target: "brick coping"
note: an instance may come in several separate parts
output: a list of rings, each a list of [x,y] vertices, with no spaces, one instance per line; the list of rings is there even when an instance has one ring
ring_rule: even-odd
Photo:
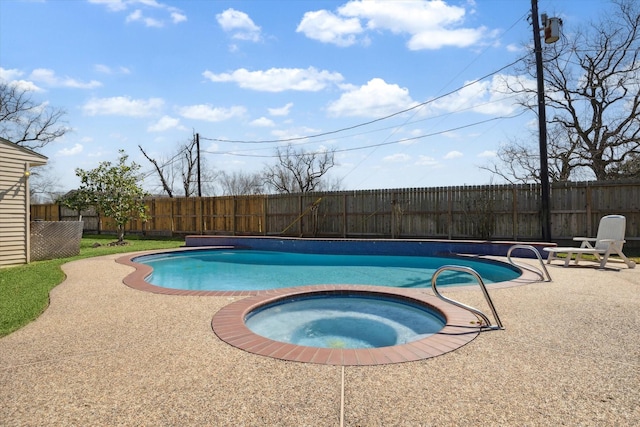
[[[234,347],[258,355],[289,361],[330,365],[355,366],[379,365],[415,361],[438,356],[460,348],[477,337],[481,329],[477,317],[470,312],[447,303],[420,290],[361,285],[316,285],[302,287],[278,289],[245,298],[227,305],[214,314],[211,322],[213,331],[222,340]],[[352,294],[372,296],[388,296],[422,304],[442,315],[447,323],[440,331],[430,336],[404,344],[385,347],[362,349],[337,349],[302,346],[272,340],[254,333],[245,324],[244,319],[252,311],[266,304],[290,297],[314,295],[320,294]]]

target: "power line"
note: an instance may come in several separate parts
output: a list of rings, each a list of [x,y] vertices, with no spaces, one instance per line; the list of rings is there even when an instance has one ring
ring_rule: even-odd
[[[396,140],[356,147],[332,150],[336,153],[347,152],[361,150],[383,146],[409,142],[439,135],[467,128],[476,126],[498,120],[509,119],[518,117],[529,111],[524,108],[520,113],[507,116],[499,116],[447,129],[418,136]],[[203,153],[234,156],[241,157],[268,158],[275,158],[279,156],[277,155],[241,154],[235,151],[229,151],[225,152],[202,150]],[[323,152],[314,152],[308,154],[320,154]]]
[[[201,136],[201,139],[217,142],[248,144],[281,143],[290,142],[330,135],[354,129],[365,126],[385,120],[422,107],[455,93],[465,88],[477,83],[506,69],[525,59],[526,57],[521,57],[499,69],[485,75],[458,88],[439,96],[386,116],[351,126],[331,131],[299,137],[288,138],[284,139],[266,140],[232,140],[216,138],[208,138]]]
[[[485,106],[501,102],[507,99],[518,97],[521,94],[514,94],[503,98],[492,101],[476,104],[441,114],[403,123],[402,125],[395,125],[347,135],[319,140],[303,142],[296,145],[299,146],[310,144],[314,144],[336,140],[356,137],[382,131],[388,130],[432,120],[443,118],[459,113],[476,109]],[[238,153],[239,152],[252,152],[270,150],[274,149],[273,145],[268,147],[237,149],[228,152]],[[208,153],[217,153],[219,152],[208,151]],[[201,135],[201,139],[204,139]]]

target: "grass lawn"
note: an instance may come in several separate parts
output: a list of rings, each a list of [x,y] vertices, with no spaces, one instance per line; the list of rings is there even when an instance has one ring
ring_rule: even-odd
[[[96,235],[83,237],[81,242],[80,255],[73,257],[51,260],[33,262],[29,264],[0,269],[0,337],[7,335],[34,320],[46,309],[49,303],[49,291],[64,280],[65,276],[60,267],[64,263],[79,259],[103,255],[155,249],[176,248],[184,245],[184,239],[140,239],[135,236],[127,236],[126,241],[130,244],[122,246],[105,246],[115,240],[115,236]],[[97,242],[102,246],[93,247]]]

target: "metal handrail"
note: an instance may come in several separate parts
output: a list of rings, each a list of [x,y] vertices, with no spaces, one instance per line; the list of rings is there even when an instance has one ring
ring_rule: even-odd
[[[442,300],[469,311],[480,317],[486,325],[485,327],[489,329],[504,329],[501,321],[496,311],[495,307],[483,281],[479,274],[473,268],[463,266],[447,265],[441,267],[433,274],[431,282],[433,293]],[[443,271],[456,271],[470,274],[475,277],[482,290],[486,300],[493,314],[493,316],[496,322],[496,325],[491,325],[491,322],[487,316],[481,311],[475,308],[441,295],[437,289],[437,278]]]
[[[540,276],[541,280],[545,281],[545,274],[546,276],[546,281],[552,282],[552,279],[538,250],[532,245],[517,244],[510,247],[507,253],[507,258],[510,264],[520,268],[524,269]],[[522,264],[518,264],[511,260],[511,255],[512,251],[516,249],[527,249],[532,251],[536,256],[540,262],[542,269],[540,270],[532,266]]]

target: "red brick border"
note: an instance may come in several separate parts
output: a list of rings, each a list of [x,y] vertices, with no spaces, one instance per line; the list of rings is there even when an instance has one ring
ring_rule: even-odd
[[[416,361],[441,355],[459,348],[476,338],[481,329],[477,318],[470,312],[447,303],[422,291],[374,286],[352,285],[320,285],[281,289],[242,299],[224,307],[212,317],[212,328],[220,339],[237,348],[259,355],[290,361],[334,365],[375,365]],[[356,293],[365,295],[392,296],[425,304],[443,315],[447,322],[442,330],[431,336],[412,342],[400,345],[368,349],[336,349],[309,347],[274,341],[254,333],[245,325],[244,320],[247,314],[258,307],[283,298],[311,294],[335,293]]]
[[[160,294],[171,295],[210,296],[243,296],[256,295],[256,293],[265,291],[226,291],[186,290],[167,288],[154,285],[146,282],[145,278],[150,275],[153,269],[147,264],[136,263],[133,259],[134,258],[146,255],[183,251],[205,250],[214,249],[232,249],[232,247],[222,246],[214,247],[200,247],[196,248],[190,247],[162,250],[148,251],[125,255],[116,259],[117,263],[134,267],[136,270],[128,275],[123,279],[123,283],[131,288],[143,291]]]

